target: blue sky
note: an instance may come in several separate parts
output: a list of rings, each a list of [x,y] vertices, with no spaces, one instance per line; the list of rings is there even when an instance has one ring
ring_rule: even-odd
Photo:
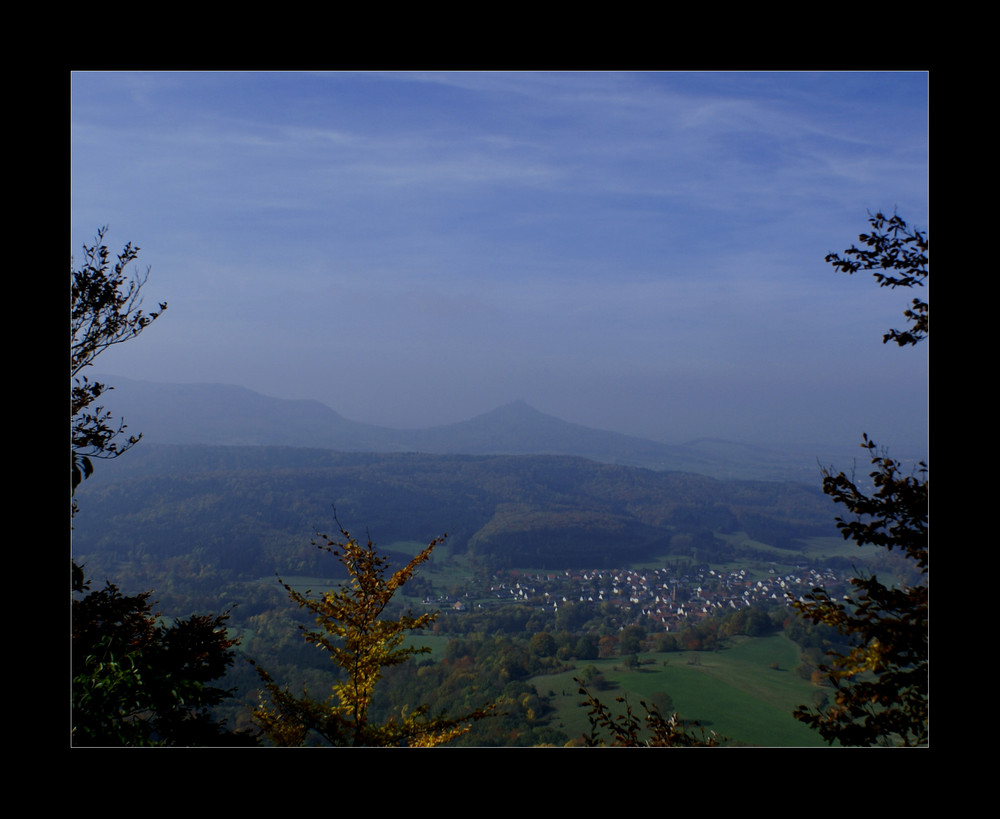
[[[928,81],[922,72],[718,73],[493,72],[303,73],[80,72],[72,76],[71,254],[108,224],[107,242],[115,251],[130,240],[142,248],[139,269],[151,266],[145,304],[168,301],[170,310],[139,339],[102,355],[98,372],[155,381],[235,383],[275,397],[317,399],[349,418],[399,428],[457,422],[518,399],[571,422],[677,443],[704,436],[775,445],[858,441],[863,430],[887,445],[913,450],[927,439],[928,350],[881,345],[882,332],[901,325],[912,293],[880,289],[868,273],[852,277],[834,272],[823,256],[846,249],[867,226],[868,211],[895,211],[922,230],[928,227]]]

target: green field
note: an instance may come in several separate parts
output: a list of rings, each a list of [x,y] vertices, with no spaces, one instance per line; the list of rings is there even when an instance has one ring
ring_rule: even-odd
[[[639,657],[645,664],[635,671],[626,670],[618,658],[581,663],[580,668],[593,664],[612,685],[603,691],[592,691],[606,706],[620,708],[615,697],[626,696],[636,713],[642,714],[638,701],[659,691],[671,695],[674,709],[686,720],[697,720],[702,726],[730,738],[726,744],[775,747],[813,747],[825,745],[816,733],[794,719],[790,713],[797,705],[810,703],[816,688],[793,672],[798,660],[798,648],[783,635],[763,638],[738,638],[731,648],[716,652],[679,652],[664,654],[644,654]],[[540,694],[554,693],[552,700],[557,710],[551,724],[573,737],[590,731],[586,710],[579,704],[584,700],[573,680],[576,671],[536,677],[531,680]]]
[[[555,711],[550,724],[572,738],[589,733],[590,727],[584,702],[573,679],[586,666],[595,666],[604,676],[610,687],[590,691],[617,713],[621,707],[614,699],[625,695],[638,715],[643,713],[638,701],[662,691],[671,696],[674,708],[686,722],[693,720],[729,739],[725,744],[772,747],[826,747],[817,734],[791,716],[796,706],[812,704],[817,688],[794,672],[799,663],[799,647],[782,635],[755,638],[739,637],[729,639],[727,648],[718,651],[643,653],[639,669],[627,670],[621,657],[579,662],[575,671],[534,677],[530,681],[541,696],[550,695]],[[428,570],[437,585],[462,584],[469,576],[462,560],[441,560],[444,556],[436,553]],[[430,659],[440,660],[450,637],[426,633],[412,635],[407,643],[431,648]],[[286,578],[291,585],[302,591],[311,587],[315,594],[338,583],[330,578],[300,577]],[[426,544],[411,542],[391,544],[396,552],[415,553]],[[827,550],[841,546],[836,541],[817,539],[812,548]],[[402,595],[402,602],[419,610],[421,601]]]

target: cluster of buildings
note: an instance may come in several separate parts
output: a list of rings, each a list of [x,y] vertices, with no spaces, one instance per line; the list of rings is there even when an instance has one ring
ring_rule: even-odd
[[[572,571],[532,575],[513,573],[497,578],[489,589],[490,596],[498,601],[515,602],[551,608],[556,611],[568,603],[591,605],[607,604],[623,612],[629,621],[673,631],[690,619],[703,617],[720,608],[736,609],[764,604],[786,605],[789,594],[797,598],[820,586],[830,590],[844,581],[831,569],[798,568],[782,574],[772,567],[763,578],[755,579],[747,569],[737,569],[727,572],[709,568],[689,569],[682,572],[666,567],[661,569]]]

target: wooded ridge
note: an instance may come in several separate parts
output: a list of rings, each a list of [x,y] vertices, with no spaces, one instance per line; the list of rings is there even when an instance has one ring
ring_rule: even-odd
[[[717,480],[706,476],[600,463],[578,457],[547,455],[439,455],[412,453],[350,453],[290,447],[167,446],[144,443],[127,458],[108,463],[80,489],[81,509],[74,522],[74,554],[120,560],[187,554],[244,576],[313,571],[318,557],[310,543],[315,533],[334,530],[334,513],[346,525],[367,529],[377,542],[427,541],[447,531],[450,549],[466,551],[500,568],[521,565],[553,568],[618,566],[666,553],[692,554],[709,561],[738,556],[718,533],[744,532],[761,545],[796,552],[799,538],[836,534],[830,502],[817,487],[790,482]],[[759,557],[744,550],[739,557]]]

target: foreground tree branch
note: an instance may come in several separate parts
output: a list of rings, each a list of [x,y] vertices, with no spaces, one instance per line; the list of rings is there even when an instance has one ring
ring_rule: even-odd
[[[699,731],[689,730],[689,725],[684,722],[677,713],[665,715],[654,705],[650,705],[641,700],[639,704],[645,713],[641,719],[636,716],[626,698],[618,696],[615,701],[625,707],[624,713],[614,714],[612,710],[588,691],[580,679],[573,678],[580,685],[579,693],[586,698],[582,705],[587,707],[591,730],[586,744],[591,747],[609,745],[623,747],[716,747],[724,738],[713,732],[707,732],[696,723],[690,725]],[[607,733],[607,740],[602,732]]]
[[[80,373],[93,364],[99,355],[112,346],[134,339],[167,309],[166,302],[160,303],[158,312],[143,313],[141,292],[150,272],[127,278],[126,267],[138,258],[139,248],[129,243],[122,249],[112,267],[110,252],[103,242],[107,227],[98,230],[94,245],[84,245],[84,263],[78,269],[71,264],[71,325],[70,348],[71,406],[71,485],[73,492],[93,471],[92,459],[117,457],[139,442],[141,434],[119,440],[127,427],[123,421],[113,422],[111,413],[96,403],[103,393],[113,388],[89,380]]]
[[[861,270],[871,271],[880,287],[923,287],[928,277],[929,245],[926,233],[908,227],[905,221],[897,215],[887,218],[880,212],[868,218],[873,231],[859,235],[860,248],[855,245],[845,251],[843,257],[834,253],[827,254],[825,260],[837,269],[850,275]],[[915,345],[928,336],[929,305],[926,300],[913,298],[910,309],[904,311],[905,318],[912,323],[912,329],[901,331],[891,329],[883,337],[883,344],[893,340],[900,346]]]
[[[835,690],[833,704],[822,711],[800,706],[793,715],[819,732],[827,742],[845,745],[923,745],[928,739],[928,585],[885,584],[874,575],[861,575],[850,580],[856,592],[836,601],[821,587],[791,605],[810,621],[833,626],[854,644],[847,653],[829,652],[832,661],[818,667]],[[928,571],[928,486],[926,465],[921,462],[915,475],[901,475],[900,466],[865,436],[862,446],[870,452],[872,490],[865,490],[842,472],[835,475],[824,469],[824,492],[850,511],[851,517],[837,517],[837,525],[845,539],[853,539],[858,546],[872,545],[889,551],[900,550],[925,579]]]
[[[401,710],[399,716],[379,725],[368,718],[375,688],[385,668],[405,662],[413,655],[427,653],[428,648],[402,644],[407,632],[429,626],[437,618],[437,612],[414,616],[410,611],[394,619],[384,616],[387,605],[399,588],[405,584],[443,538],[435,539],[406,565],[387,576],[387,558],[378,552],[371,539],[363,546],[341,527],[342,543],[320,534],[324,542],[314,545],[338,558],[347,570],[350,582],[315,598],[295,591],[289,584],[282,582],[292,601],[314,614],[318,630],[302,629],[304,639],[326,653],[343,674],[325,700],[313,699],[304,689],[301,697],[278,685],[264,669],[256,666],[265,687],[252,717],[276,746],[304,745],[312,734],[332,746],[437,746],[468,732],[472,723],[493,714],[496,706],[491,704],[454,718],[445,714],[430,715],[427,706]]]

